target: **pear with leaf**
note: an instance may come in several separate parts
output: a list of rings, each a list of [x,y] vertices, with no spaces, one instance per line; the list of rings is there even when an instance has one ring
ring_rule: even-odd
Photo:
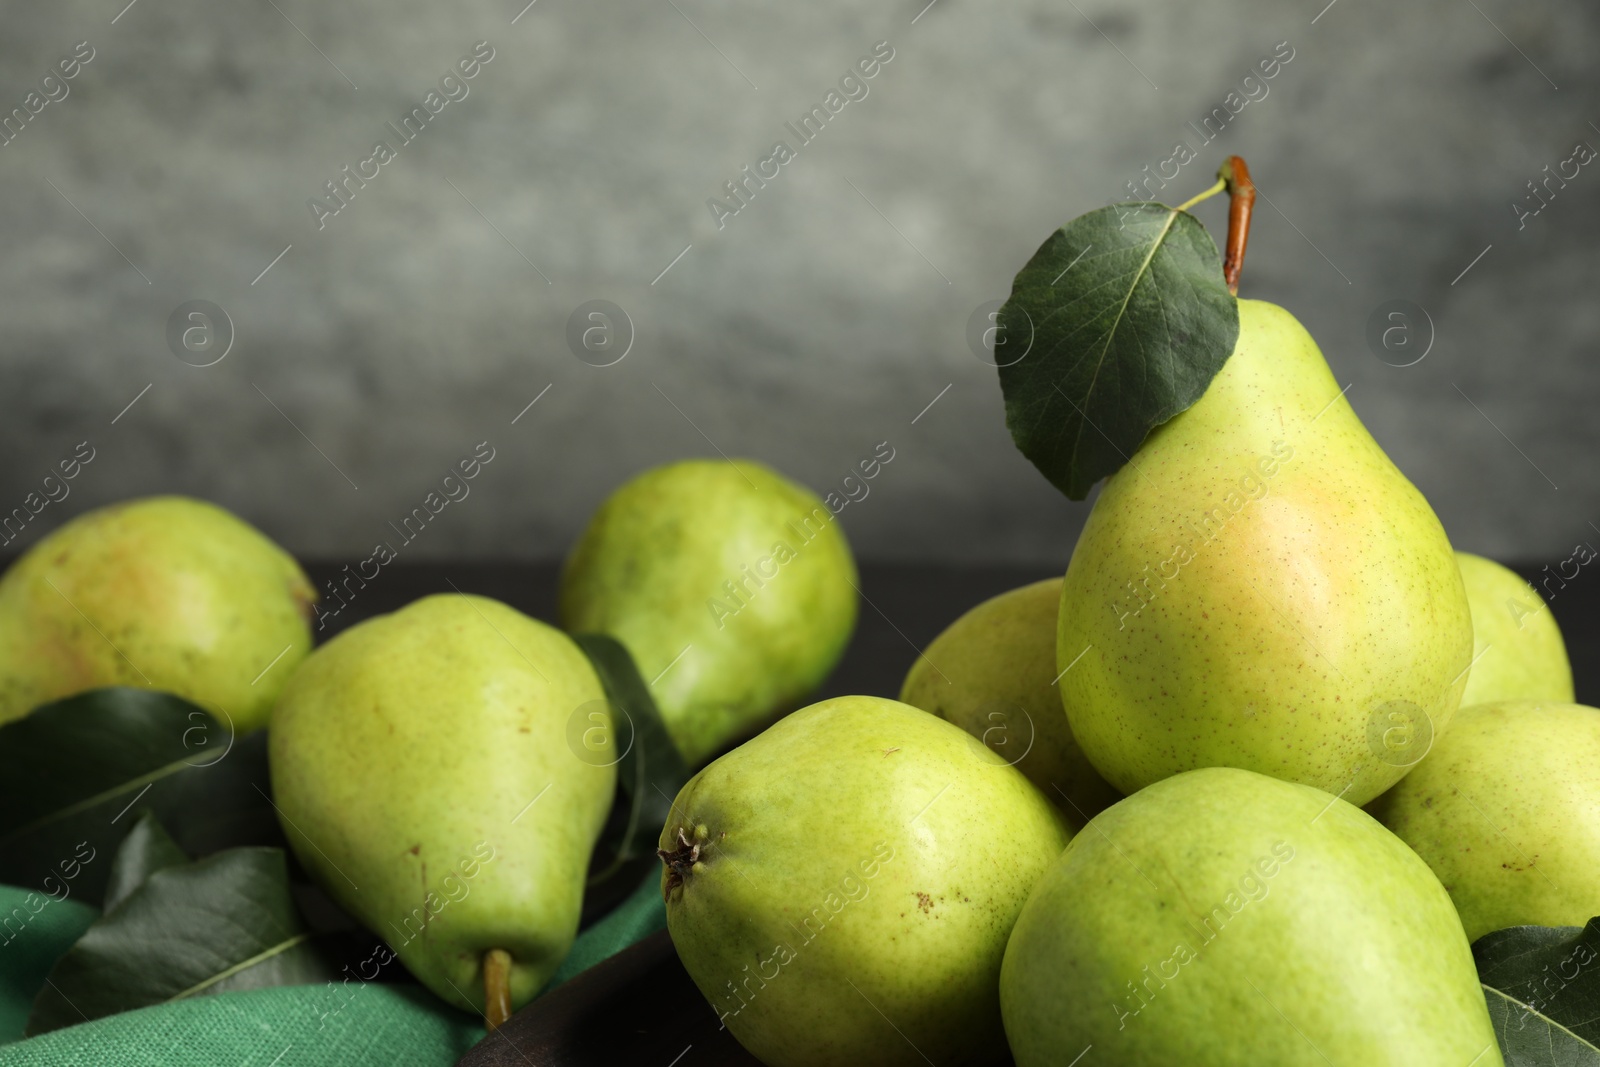
[[[1233,193],[1228,259],[1222,270],[1205,230],[1181,209],[1135,204],[1137,223],[1119,236],[1108,207],[1059,232],[1020,275],[1001,324],[1014,335],[1025,317],[1057,331],[1033,340],[1033,353],[1001,371],[1012,431],[1026,454],[1071,495],[1110,475],[1089,516],[1064,576],[1056,645],[1061,695],[1074,737],[1103,777],[1126,794],[1188,769],[1233,766],[1317,787],[1359,805],[1398,781],[1416,759],[1395,754],[1386,741],[1395,721],[1434,735],[1444,732],[1461,698],[1473,652],[1472,617],[1452,548],[1435,513],[1362,425],[1310,334],[1288,311],[1267,302],[1234,299],[1253,189],[1242,161],[1234,157],[1219,184]],[[1052,284],[1075,245],[1093,243],[1097,254]],[[1103,278],[1107,308],[1073,296]]]

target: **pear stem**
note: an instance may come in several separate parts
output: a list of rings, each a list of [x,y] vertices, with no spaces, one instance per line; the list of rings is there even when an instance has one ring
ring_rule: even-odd
[[[504,1024],[512,1014],[510,983],[512,956],[504,949],[491,949],[484,954],[482,965],[485,1000],[485,1023],[487,1030],[494,1031]]]
[[[1185,211],[1194,205],[1222,192],[1226,187],[1226,180],[1220,176],[1216,184],[1181,204],[1174,211]]]
[[[1256,192],[1245,161],[1240,156],[1231,156],[1219,170],[1218,176],[1226,185],[1230,196],[1229,223],[1223,266],[1224,279],[1231,294],[1237,295],[1240,276],[1247,246]]]

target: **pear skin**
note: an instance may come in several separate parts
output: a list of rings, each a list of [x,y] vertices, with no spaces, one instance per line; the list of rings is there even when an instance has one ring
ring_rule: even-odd
[[[275,712],[269,736],[273,791],[285,833],[300,860],[332,898],[388,943],[415,977],[451,1005],[484,1013],[484,957],[494,949],[510,953],[510,1004],[521,1007],[542,989],[567,953],[576,934],[588,860],[610,805],[616,778],[615,761],[594,757],[573,738],[573,722],[589,731],[595,713],[608,715],[601,684],[587,658],[567,636],[492,599],[455,594],[430,597],[348,629],[314,652],[292,679]]]
[[[1067,1067],[1092,1046],[1083,1062],[1112,1067],[1235,1067],[1239,1066],[1498,1067],[1502,1062],[1466,936],[1444,889],[1416,855],[1363,811],[1319,790],[1232,768],[1208,768],[1170,777],[1114,805],[1091,821],[1035,888],[1011,934],[999,983],[1006,1033],[1018,1067]]]
[[[1127,794],[1181,771],[1210,766],[1238,767],[1317,787],[1362,804],[1397,782],[1409,767],[1374,741],[1397,718],[1441,736],[1459,704],[1473,647],[1471,615],[1459,568],[1442,526],[1422,495],[1400,473],[1357,419],[1313,340],[1289,313],[1267,302],[1239,300],[1240,330],[1235,350],[1199,401],[1152,432],[1128,464],[1110,478],[1092,509],[1065,574],[1058,628],[1057,669],[1083,657],[1058,683],[1073,734],[1092,763],[1111,784]]]
[[[1035,880],[1058,855],[1071,836],[1057,811],[1024,776],[956,726],[895,701],[852,695],[799,710],[699,772],[680,792],[660,841],[669,931],[687,972],[740,1043],[770,1067],[923,1067],[930,1057],[945,1067],[993,1062],[1004,1055],[996,982],[1007,933]]]
[[[277,695],[312,645],[308,614],[317,594],[295,560],[260,532],[220,507],[199,500],[165,495],[102,507],[78,516],[39,541],[0,576],[0,723],[18,718],[42,704],[99,687],[128,686],[172,692],[208,710],[241,734],[265,725]]]
[[[899,699],[955,724],[986,743],[996,754],[1022,771],[1059,808],[1075,831],[1090,818],[1122,797],[1089,764],[1071,733],[1056,688],[1056,627],[1062,580],[1057,576],[992,597],[961,615],[923,650],[905,677]]]
[[[1581,926],[1600,913],[1600,715],[1600,710],[1570,703],[1514,701],[1462,707],[1448,734],[1436,741],[1431,752],[1399,784],[1370,805],[1370,811],[1427,862],[1450,893],[1470,939],[1516,925]]]
[[[1574,698],[1573,675],[1561,632],[1548,606],[1531,585],[1503,565],[1475,554],[1456,552],[1470,605],[1475,639],[1474,660],[1461,701],[1462,706],[1520,700],[1538,700],[1570,704]]]
[[[649,679],[667,730],[686,761],[693,765],[791,707],[824,680],[844,650],[856,618],[856,571],[849,547],[832,511],[809,491],[752,461],[690,460],[648,470],[618,488],[598,509],[568,558],[561,577],[560,615],[568,632],[611,634],[631,652],[643,678]]]

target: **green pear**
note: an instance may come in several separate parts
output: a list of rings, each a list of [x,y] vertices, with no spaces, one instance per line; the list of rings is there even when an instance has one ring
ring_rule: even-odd
[[[923,650],[904,680],[899,699],[957,725],[979,739],[1022,772],[1059,806],[1074,829],[1122,797],[1094,770],[1072,736],[1056,687],[1056,627],[1062,579],[1051,578],[1000,594],[968,610]]]
[[[1118,803],[1093,819],[1033,890],[1011,934],[999,983],[1005,1030],[1018,1067],[1066,1067],[1093,1047],[1084,1063],[1109,1067],[1234,1067],[1243,1063],[1285,1067],[1497,1067],[1502,1063],[1467,938],[1444,889],[1416,855],[1363,811],[1319,790],[1232,768],[1207,768],[1170,777]]]
[[[1031,887],[1071,837],[1058,812],[1024,776],[959,728],[896,701],[854,695],[828,700],[796,712],[699,772],[680,792],[660,840],[668,926],[682,964],[735,1038],[769,1067],[822,1067],[867,1065],[921,1067],[931,1057],[949,1067],[990,1062],[1004,1055],[996,982],[1007,934]]]
[[[1424,498],[1394,466],[1354,415],[1312,338],[1288,312],[1268,303],[1240,299],[1237,346],[1199,401],[1152,432],[1127,465],[1110,477],[1089,515],[1064,577],[1058,631],[1058,670],[1083,657],[1058,685],[1073,733],[1093,765],[1125,794],[1178,772],[1208,766],[1236,766],[1324,789],[1358,804],[1372,799],[1404,775],[1409,765],[1377,743],[1385,723],[1402,720],[1444,732],[1460,700],[1472,654],[1472,620],[1460,572],[1444,531]]]
[[[609,633],[630,651],[644,679],[649,680],[667,731],[686,760],[693,765],[796,703],[826,678],[845,648],[856,620],[856,573],[849,547],[832,511],[807,490],[752,461],[689,460],[649,470],[621,486],[600,507],[568,557],[560,581],[560,614],[567,631]]]
[[[1461,701],[1461,706],[1517,700],[1544,700],[1569,704],[1574,698],[1573,678],[1563,638],[1551,611],[1533,587],[1512,571],[1493,560],[1463,552],[1456,553],[1471,610],[1475,641],[1474,658]]]
[[[101,687],[126,686],[169,691],[207,709],[242,733],[265,725],[277,695],[312,645],[308,614],[316,592],[294,559],[257,530],[220,507],[194,499],[165,495],[110,505],[79,515],[36,543],[0,577],[0,722],[17,719],[42,704]]]
[[[1407,777],[1371,805],[1370,811],[1426,861],[1450,893],[1470,938],[1516,925],[1581,926],[1600,913],[1600,715],[1600,710],[1576,704],[1517,701],[1464,706],[1449,731]]]
[[[283,827],[297,856],[332,898],[386,941],[414,976],[457,1007],[483,1012],[494,961],[510,955],[510,1006],[526,1003],[545,985],[570,948],[577,928],[588,860],[612,800],[616,761],[579,744],[573,733],[608,732],[609,716],[600,682],[586,657],[569,637],[490,598],[452,594],[428,597],[350,628],[311,654],[281,697],[269,734],[272,784]]]

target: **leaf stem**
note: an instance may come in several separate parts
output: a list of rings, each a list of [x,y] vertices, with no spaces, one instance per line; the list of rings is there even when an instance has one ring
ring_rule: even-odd
[[[1180,205],[1174,211],[1185,211],[1194,205],[1207,199],[1223,191],[1227,187],[1226,179],[1219,175],[1218,181],[1211,187]]]
[[[488,1031],[495,1031],[508,1020],[512,1012],[510,982],[512,960],[508,951],[501,949],[491,949],[484,954],[482,966],[485,997],[485,1024]]]
[[[1223,268],[1224,278],[1230,292],[1236,296],[1247,245],[1256,193],[1246,162],[1240,156],[1231,156],[1218,171],[1219,178],[1226,183],[1230,197],[1229,222]]]

